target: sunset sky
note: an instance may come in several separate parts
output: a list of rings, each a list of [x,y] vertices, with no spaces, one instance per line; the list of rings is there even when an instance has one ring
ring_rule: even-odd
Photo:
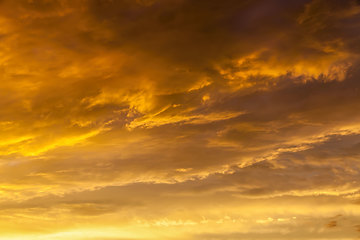
[[[306,240],[360,240],[360,1],[352,0],[0,0],[0,240]]]

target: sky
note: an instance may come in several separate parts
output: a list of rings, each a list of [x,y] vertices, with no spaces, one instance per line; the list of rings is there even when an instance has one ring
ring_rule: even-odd
[[[348,0],[76,0],[0,0],[0,240],[181,240],[357,240],[360,236],[360,1]]]

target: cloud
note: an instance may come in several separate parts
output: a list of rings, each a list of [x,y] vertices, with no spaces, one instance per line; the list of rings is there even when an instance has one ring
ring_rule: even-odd
[[[332,228],[337,227],[337,221],[331,221],[326,225],[328,228]]]
[[[297,0],[293,1],[277,0],[222,1],[208,0],[146,0],[16,1],[2,0],[0,4],[0,136],[0,217],[1,239],[33,238],[40,239],[89,239],[90,235],[98,239],[198,239],[279,238],[290,239],[351,238],[355,236],[359,209],[359,144],[360,140],[359,113],[359,33],[360,9],[358,1]],[[342,214],[341,219],[331,217]]]

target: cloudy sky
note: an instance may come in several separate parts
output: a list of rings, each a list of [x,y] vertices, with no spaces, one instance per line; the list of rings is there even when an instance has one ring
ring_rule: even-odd
[[[355,240],[360,238],[360,1],[348,0],[75,0],[1,0],[0,8],[0,240],[191,240],[330,239]]]

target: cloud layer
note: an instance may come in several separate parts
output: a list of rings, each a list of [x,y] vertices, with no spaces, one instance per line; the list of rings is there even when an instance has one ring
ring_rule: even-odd
[[[293,1],[237,0],[118,0],[49,0],[18,1],[2,0],[0,4],[0,137],[0,239],[95,239],[99,240],[152,239],[355,239],[359,238],[360,196],[360,47],[360,6],[358,1],[298,0]]]

